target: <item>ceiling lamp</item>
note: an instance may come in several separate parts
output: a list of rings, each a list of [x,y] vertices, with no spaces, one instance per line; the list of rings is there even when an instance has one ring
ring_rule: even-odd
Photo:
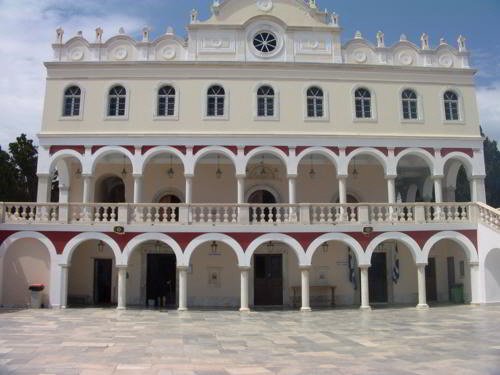
[[[311,154],[310,161],[310,167],[309,176],[312,180],[313,178],[314,180],[316,173],[314,169],[313,162],[313,158]]]
[[[126,169],[126,157],[124,154],[123,159],[123,167],[121,173],[121,174],[123,178],[127,178],[126,177],[128,173]]]
[[[355,179],[357,177],[359,173],[357,169],[356,163],[356,159],[354,156],[353,161],[353,169],[352,174]]]
[[[173,158],[171,154],[170,157],[170,166],[168,170],[167,169],[167,174],[169,178],[173,178],[175,174],[174,169],[173,171],[172,158]]]
[[[219,179],[221,178],[223,173],[221,169],[220,168],[220,155],[217,155],[217,168],[215,174],[217,179]]]
[[[328,241],[327,243],[326,241],[321,245],[323,252],[323,253],[327,253],[329,249]]]
[[[104,248],[104,242],[101,240],[100,240],[97,245],[97,249],[99,253],[102,253]]]

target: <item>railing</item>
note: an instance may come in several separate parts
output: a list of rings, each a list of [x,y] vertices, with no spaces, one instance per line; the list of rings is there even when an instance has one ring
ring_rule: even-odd
[[[0,203],[0,222],[10,224],[26,224],[37,223],[58,224],[167,225],[206,224],[217,225],[228,224],[258,225],[299,224],[310,225],[333,224],[358,224],[365,225],[388,224],[457,223],[470,223],[479,220],[500,230],[500,211],[479,203],[400,203],[396,204],[376,203],[343,204],[313,203],[285,204],[155,204],[61,203],[10,203]]]

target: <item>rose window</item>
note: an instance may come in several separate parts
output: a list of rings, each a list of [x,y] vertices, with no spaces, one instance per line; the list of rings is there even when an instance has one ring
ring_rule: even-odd
[[[270,32],[260,32],[254,36],[253,41],[253,45],[258,52],[266,53],[270,53],[274,51],[277,47],[278,42],[276,36]]]

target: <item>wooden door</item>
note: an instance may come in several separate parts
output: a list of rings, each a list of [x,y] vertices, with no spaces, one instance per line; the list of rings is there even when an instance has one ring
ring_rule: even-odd
[[[112,259],[94,259],[94,287],[93,300],[94,304],[107,304],[111,303],[112,274]]]
[[[146,296],[146,304],[149,299],[155,300],[155,306],[163,306],[163,301],[165,301],[167,305],[175,305],[176,301],[175,295],[176,289],[176,259],[174,254],[147,254],[147,273]]]
[[[258,254],[254,256],[254,305],[283,305],[283,283],[282,260],[282,254]]]
[[[371,303],[388,303],[387,266],[386,253],[380,252],[378,253],[376,252],[372,254],[371,266],[369,269],[369,298]]]

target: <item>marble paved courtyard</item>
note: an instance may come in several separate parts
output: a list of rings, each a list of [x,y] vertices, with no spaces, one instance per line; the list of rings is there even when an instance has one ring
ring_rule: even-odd
[[[344,374],[500,374],[500,306],[448,306],[422,311],[411,308],[389,308],[363,312],[355,309],[315,311],[309,314],[292,311],[266,311],[241,314],[233,311],[192,311],[181,313],[174,311],[91,309],[0,311],[0,374],[147,374],[178,375]]]

